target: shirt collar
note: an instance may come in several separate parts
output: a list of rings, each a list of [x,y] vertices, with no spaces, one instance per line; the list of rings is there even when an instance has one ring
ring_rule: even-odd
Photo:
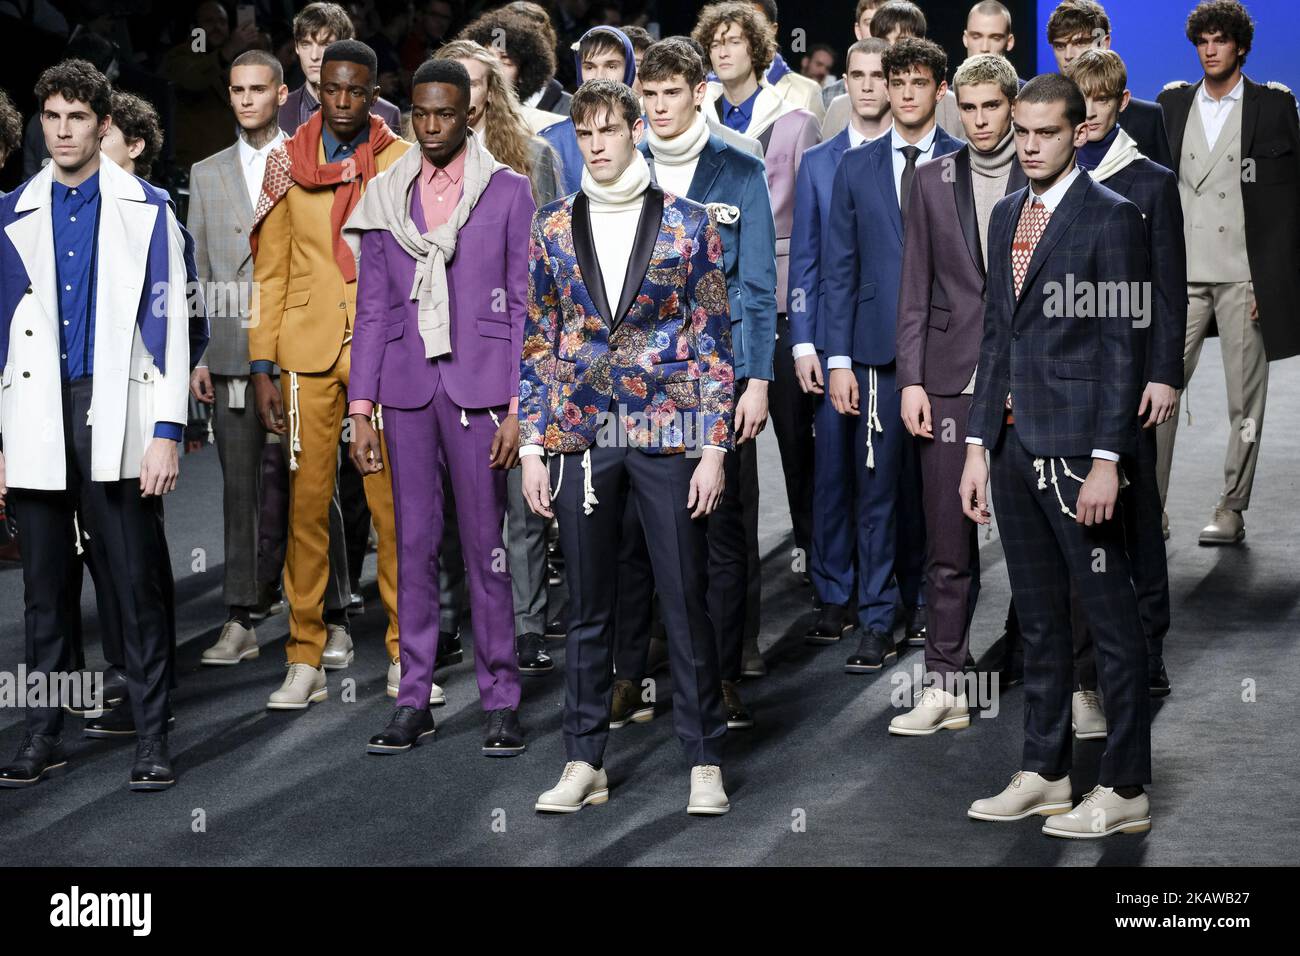
[[[322,142],[327,162],[333,162],[347,155],[351,155],[361,143],[368,141],[370,128],[368,120],[354,139],[346,143],[337,139],[323,123],[322,126]]]
[[[1041,195],[1036,197],[1047,207],[1049,213],[1053,213],[1077,178],[1082,174],[1082,170],[1077,165],[1067,176]],[[1032,188],[1029,189],[1030,195],[1034,196]]]
[[[450,178],[453,183],[459,183],[463,177],[467,151],[466,146],[462,146],[461,150],[443,167],[434,166],[427,158],[422,157],[420,178],[422,183],[430,183],[440,170]]]
[[[896,126],[891,127],[890,133],[891,141],[891,149],[900,150],[909,145],[915,145],[924,155],[932,149],[937,133],[938,128],[936,124],[920,141],[914,144],[909,144],[899,133]]]
[[[744,101],[738,104],[732,104],[723,93],[724,111],[724,115],[728,115],[734,110],[739,111],[747,120],[752,117],[752,113],[755,102],[762,89],[762,84]]]
[[[263,158],[287,137],[282,130],[277,129],[276,136],[261,148],[256,148],[247,142],[242,133],[238,139],[238,149],[241,162],[244,166],[251,166],[256,159]]]
[[[75,187],[71,187],[52,180],[53,198],[56,202],[63,202],[79,200],[84,203],[94,202],[99,196],[98,170],[84,181]],[[71,195],[75,188],[76,196]]]
[[[1218,106],[1223,102],[1234,101],[1241,99],[1244,93],[1244,87],[1245,77],[1243,73],[1238,82],[1221,100],[1216,100],[1207,93],[1204,82],[1203,81],[1198,90],[1198,97],[1202,103],[1209,105]]]

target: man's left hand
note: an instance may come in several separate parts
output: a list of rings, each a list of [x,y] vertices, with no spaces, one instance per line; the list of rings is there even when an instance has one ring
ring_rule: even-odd
[[[749,379],[744,392],[736,404],[734,415],[734,427],[737,445],[754,438],[766,427],[768,416],[768,384],[767,380]]]
[[[1099,525],[1113,517],[1119,489],[1118,463],[1102,459],[1093,459],[1092,467],[1079,492],[1076,509],[1076,519],[1078,523],[1087,526]]]
[[[167,438],[153,437],[141,461],[140,484],[142,497],[165,495],[175,488],[179,470],[177,442]]]
[[[725,476],[723,468],[725,451],[715,448],[704,448],[701,458],[692,475],[686,507],[692,509],[691,518],[697,518],[712,513],[720,502],[725,485]]]
[[[494,436],[490,452],[490,467],[496,469],[512,469],[519,463],[519,426],[517,414],[509,414],[502,420]]]
[[[1147,419],[1141,426],[1145,429],[1162,424],[1171,417],[1177,398],[1177,391],[1170,386],[1155,382],[1148,382],[1142,395],[1138,413],[1140,418],[1150,409]]]

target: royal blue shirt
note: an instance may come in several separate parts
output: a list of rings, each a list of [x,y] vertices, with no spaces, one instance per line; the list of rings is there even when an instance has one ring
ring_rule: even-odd
[[[754,104],[761,90],[761,86],[743,102],[737,105],[732,104],[723,95],[723,113],[722,120],[725,125],[738,132],[744,133],[751,123]]]
[[[1085,170],[1090,171],[1098,167],[1110,149],[1118,135],[1120,127],[1117,123],[1102,140],[1095,143],[1089,142],[1077,150],[1076,155],[1077,165]]]
[[[101,203],[97,172],[74,188],[57,182],[52,182],[52,206],[53,234],[58,288],[61,378],[65,383],[93,376],[94,355],[98,220]],[[157,421],[153,435],[179,442],[183,436],[183,424]]]

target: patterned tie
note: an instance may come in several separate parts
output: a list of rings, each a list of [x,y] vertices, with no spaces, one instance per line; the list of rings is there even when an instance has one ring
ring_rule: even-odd
[[[1013,239],[1011,256],[1015,297],[1019,299],[1025,279],[1037,245],[1044,233],[1052,213],[1038,197],[1034,197],[1032,203],[1024,207]]]
[[[915,176],[917,159],[921,153],[920,148],[910,145],[901,147],[905,160],[905,167],[900,178],[900,212],[902,221],[906,223],[907,213],[907,205],[913,180]]]

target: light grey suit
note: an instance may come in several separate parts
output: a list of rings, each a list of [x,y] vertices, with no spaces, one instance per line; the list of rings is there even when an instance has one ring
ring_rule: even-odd
[[[223,599],[227,606],[250,607],[256,605],[259,580],[277,580],[279,569],[257,568],[259,519],[282,525],[283,515],[260,515],[262,460],[265,445],[272,439],[259,422],[248,378],[249,369],[247,324],[253,293],[253,264],[248,238],[253,211],[246,186],[237,142],[192,166],[187,227],[194,237],[197,272],[205,292],[211,328],[210,341],[199,365],[208,367],[215,393],[212,426],[223,470],[225,561]],[[333,610],[346,607],[349,596],[342,518],[336,493],[331,513],[331,585],[327,588],[326,605]],[[275,549],[283,559],[283,545]],[[287,487],[287,470],[282,476]]]

